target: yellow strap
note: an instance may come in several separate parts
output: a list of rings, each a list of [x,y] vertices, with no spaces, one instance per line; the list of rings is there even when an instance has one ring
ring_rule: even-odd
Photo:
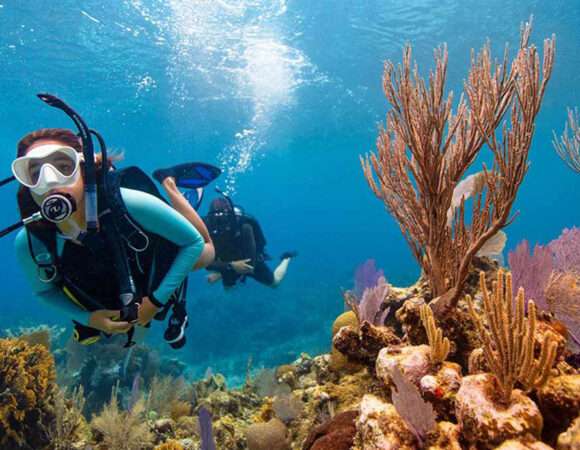
[[[87,310],[78,300],[66,286],[62,288],[66,296],[78,306],[82,309],[86,311]]]

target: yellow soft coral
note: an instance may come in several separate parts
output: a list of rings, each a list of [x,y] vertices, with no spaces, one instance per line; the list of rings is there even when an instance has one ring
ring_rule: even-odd
[[[38,448],[45,443],[46,429],[52,419],[51,404],[55,387],[55,370],[53,358],[47,349],[41,345],[30,345],[22,340],[14,339],[0,339],[0,448],[11,448],[23,446]]]
[[[169,440],[164,443],[159,445],[155,447],[155,450],[184,450],[184,448],[182,444],[177,441],[173,440]]]

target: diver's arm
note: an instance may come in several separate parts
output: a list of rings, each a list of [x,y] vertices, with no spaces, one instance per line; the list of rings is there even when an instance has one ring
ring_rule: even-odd
[[[209,271],[220,272],[220,273],[225,272],[231,269],[230,262],[223,261],[216,259],[213,262],[205,268]]]
[[[140,191],[123,188],[121,190],[122,196],[129,213],[136,222],[147,231],[159,235],[180,247],[179,251],[167,273],[156,290],[150,294],[157,303],[165,304],[173,292],[179,287],[199,258],[205,243],[201,235],[189,221],[171,207],[153,195]]]
[[[77,304],[73,303],[57,285],[52,282],[44,283],[39,278],[39,269],[32,257],[29,250],[27,233],[26,229],[22,229],[17,235],[15,242],[15,246],[17,259],[24,272],[27,279],[35,295],[45,303],[56,308],[61,312],[65,314],[71,319],[83,324],[88,324],[90,313]]]
[[[204,247],[194,269],[204,268],[214,261],[215,257],[215,250],[208,230],[205,224],[197,212],[176,186],[175,179],[171,177],[166,177],[162,184],[167,194],[174,209],[184,216],[196,229],[202,236],[205,242]]]
[[[251,223],[246,223],[242,225],[241,234],[242,232],[242,240],[243,252],[244,258],[250,259],[250,265],[255,267],[257,260],[257,256],[256,240],[253,227]]]

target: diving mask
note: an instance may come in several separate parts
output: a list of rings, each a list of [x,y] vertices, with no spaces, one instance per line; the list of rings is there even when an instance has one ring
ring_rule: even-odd
[[[71,147],[55,144],[47,144],[32,149],[28,154],[13,161],[12,166],[12,171],[16,179],[23,185],[27,187],[33,192],[38,195],[43,195],[52,189],[70,186],[77,182],[80,176],[79,166],[82,159],[82,154],[81,154]]]

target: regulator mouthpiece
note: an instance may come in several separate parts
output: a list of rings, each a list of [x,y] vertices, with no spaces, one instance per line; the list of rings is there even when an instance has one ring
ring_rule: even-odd
[[[41,205],[41,213],[43,218],[55,224],[60,223],[68,219],[76,210],[76,203],[73,197],[68,194],[56,193],[48,196],[44,199]]]

